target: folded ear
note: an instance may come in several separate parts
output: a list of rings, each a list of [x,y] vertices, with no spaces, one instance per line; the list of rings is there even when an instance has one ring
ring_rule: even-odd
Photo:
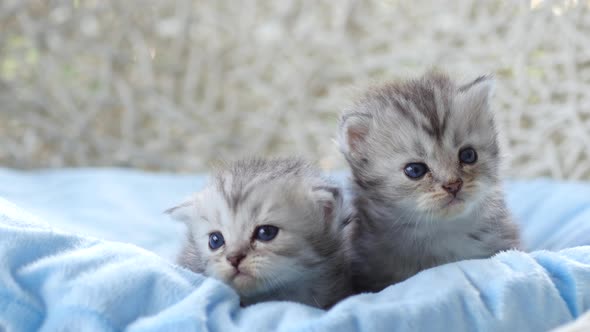
[[[324,221],[329,224],[333,224],[335,219],[339,218],[340,210],[342,206],[342,194],[340,188],[330,185],[326,185],[324,186],[316,186],[312,188],[312,195],[315,201],[321,206],[323,214]]]
[[[358,154],[362,151],[362,147],[370,131],[372,117],[368,114],[352,112],[342,116],[340,123],[340,128],[339,143],[341,151],[348,156],[354,156]]]
[[[194,220],[198,213],[197,210],[196,200],[194,198],[190,198],[178,205],[168,209],[164,212],[172,217],[174,219],[186,223],[192,220]]]
[[[478,109],[489,110],[489,101],[494,89],[495,85],[495,81],[492,75],[484,75],[479,77],[473,81],[459,87],[459,95],[462,99],[464,104],[465,105],[472,109]]]

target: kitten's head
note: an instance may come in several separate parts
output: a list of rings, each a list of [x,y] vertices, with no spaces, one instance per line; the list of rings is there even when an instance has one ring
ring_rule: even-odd
[[[184,203],[169,210],[173,218],[184,221],[188,225],[194,252],[194,262],[187,261],[186,256],[183,263],[193,270],[223,281],[236,289],[245,303],[255,303],[257,297],[268,297],[269,292],[279,293],[295,283],[320,277],[317,268],[333,255],[339,245],[337,222],[341,199],[339,189],[332,183],[322,177],[319,171],[299,159],[276,159],[272,160],[251,160],[236,162],[218,171],[206,188]]]
[[[344,114],[341,120],[340,147],[350,165],[358,188],[367,198],[385,206],[390,205],[400,208],[415,216],[455,217],[475,207],[498,182],[499,150],[493,114],[488,103],[493,83],[491,77],[483,76],[465,85],[457,85],[445,74],[432,71],[417,79],[387,84],[370,90],[353,108]]]

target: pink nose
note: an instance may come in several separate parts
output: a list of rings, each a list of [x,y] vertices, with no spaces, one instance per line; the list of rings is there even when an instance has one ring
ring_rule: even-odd
[[[443,189],[454,196],[461,190],[463,182],[461,179],[460,179],[455,180],[455,181],[447,183],[443,185],[442,186]]]
[[[237,253],[239,254],[231,255],[226,257],[227,259],[233,267],[238,267],[240,263],[246,255],[242,253]]]

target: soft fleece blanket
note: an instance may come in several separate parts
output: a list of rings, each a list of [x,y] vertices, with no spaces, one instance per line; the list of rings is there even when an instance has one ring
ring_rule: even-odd
[[[24,173],[0,169],[0,331],[305,331],[544,331],[570,321],[590,309],[590,246],[590,220],[590,185],[582,183],[564,183],[545,180],[508,182],[506,186],[510,206],[522,226],[525,243],[532,253],[506,252],[489,259],[458,262],[427,270],[404,282],[390,287],[379,293],[358,295],[344,300],[328,312],[289,302],[270,302],[241,309],[236,294],[222,283],[182,269],[171,262],[181,243],[183,228],[162,215],[161,211],[203,185],[203,177],[163,175],[117,170],[78,170]]]

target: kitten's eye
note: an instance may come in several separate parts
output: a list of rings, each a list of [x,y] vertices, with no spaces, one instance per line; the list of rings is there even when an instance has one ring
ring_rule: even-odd
[[[462,163],[468,164],[472,164],[476,162],[478,158],[476,151],[472,148],[463,148],[459,153],[459,158]]]
[[[414,179],[418,179],[425,175],[428,171],[428,168],[426,164],[422,163],[410,163],[405,166],[404,171],[404,172],[409,178]]]
[[[280,230],[276,227],[271,225],[264,225],[256,228],[254,232],[254,238],[261,241],[270,241],[275,238],[279,231]]]
[[[223,235],[219,232],[214,232],[209,235],[209,245],[210,249],[215,250],[222,246],[225,243]]]

